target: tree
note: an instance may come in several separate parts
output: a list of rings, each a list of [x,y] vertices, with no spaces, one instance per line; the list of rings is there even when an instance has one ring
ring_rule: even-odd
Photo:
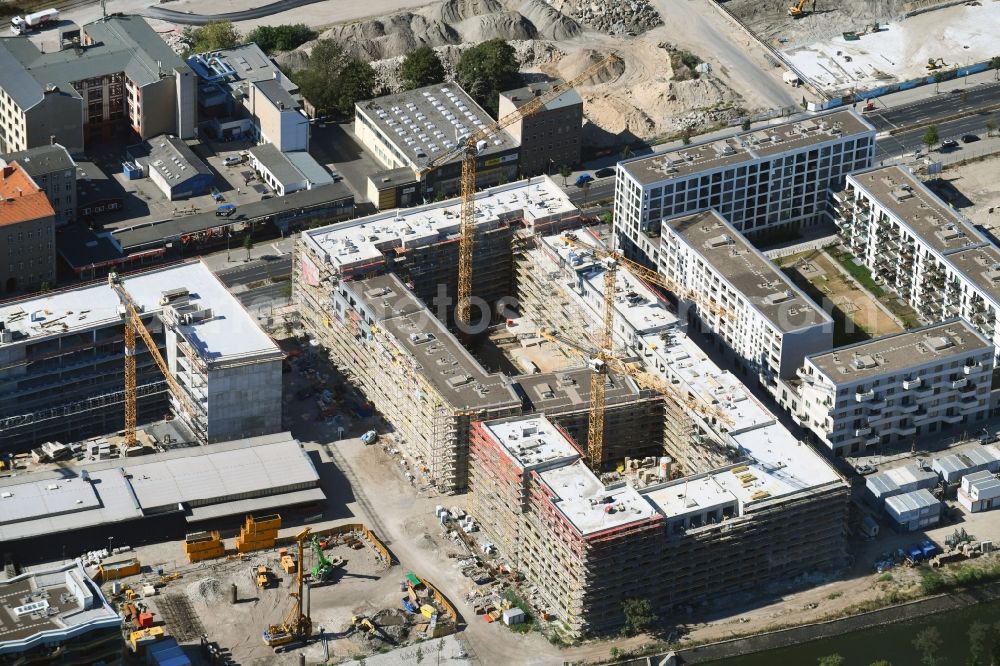
[[[939,139],[938,130],[936,125],[930,125],[926,130],[922,138],[922,143],[926,145],[929,151],[935,145],[936,145]]]
[[[371,65],[357,58],[352,58],[345,66],[341,73],[339,80],[340,89],[336,108],[341,115],[346,116],[353,115],[356,102],[372,99],[375,95],[376,74]]]
[[[613,221],[613,211],[606,211],[600,214],[599,219],[603,224],[612,225]]]
[[[991,136],[994,131],[996,130],[997,126],[996,121],[991,117],[986,119],[985,125],[987,132],[987,137]]]
[[[191,52],[203,52],[221,49],[232,48],[242,43],[243,37],[231,21],[212,21],[201,27],[194,28],[190,27],[184,30],[184,36],[192,43]]]
[[[247,41],[255,43],[268,54],[277,51],[290,51],[315,38],[316,34],[311,28],[304,24],[295,24],[293,25],[282,25],[276,26],[262,25],[255,28],[246,36]]]
[[[321,113],[332,111],[347,117],[353,115],[355,104],[360,101],[370,99],[375,96],[375,71],[369,64],[356,58],[350,58],[338,44],[331,40],[319,40],[312,49],[306,69],[294,73],[293,78],[300,87],[302,95]]]
[[[939,93],[939,85],[943,80],[943,74],[940,72],[935,72],[933,75],[933,80],[935,84],[935,93]]]
[[[456,74],[459,84],[485,109],[496,117],[498,112],[498,100],[500,92],[516,87],[519,82],[519,68],[520,64],[512,47],[502,39],[492,39],[469,49],[462,55],[456,68]]]
[[[623,148],[621,152],[621,156],[622,160],[626,160],[630,158],[633,154],[630,146],[626,144]]]
[[[405,89],[409,90],[444,82],[445,72],[443,64],[436,52],[429,45],[417,49],[406,56],[401,66],[400,73]]]
[[[742,124],[742,130],[744,131],[748,131],[751,129],[752,125],[751,120],[747,117]]]
[[[689,145],[691,142],[691,128],[686,128],[682,133],[681,138],[683,145]]]
[[[567,185],[567,180],[572,174],[572,170],[570,166],[564,164],[559,167],[559,172],[563,179],[564,187],[568,186]]]
[[[625,616],[625,625],[622,632],[628,635],[633,635],[642,632],[658,620],[657,615],[653,612],[652,603],[647,599],[629,598],[622,601],[622,610]]]
[[[939,631],[935,626],[931,626],[924,629],[917,634],[913,641],[913,645],[921,654],[921,660],[924,666],[935,666],[939,663],[938,658],[938,654],[942,645],[942,639]]]
[[[244,239],[243,246],[246,251],[246,261],[249,261],[251,257],[251,252],[254,246],[254,242],[251,235],[248,233]]]
[[[841,655],[836,653],[819,658],[818,662],[818,666],[844,666],[846,659]]]
[[[994,70],[995,74],[995,80],[1000,80],[1000,56],[993,56],[989,62],[989,66]]]

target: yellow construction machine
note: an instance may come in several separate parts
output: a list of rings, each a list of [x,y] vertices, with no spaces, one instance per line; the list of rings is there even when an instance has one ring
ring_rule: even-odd
[[[935,59],[932,58],[927,61],[926,69],[929,71],[935,71],[941,68],[947,66],[943,58],[939,58]]]
[[[297,591],[289,594],[294,601],[282,624],[268,626],[263,632],[263,643],[269,647],[279,647],[287,645],[297,640],[308,638],[311,634],[312,625],[311,620],[303,604],[303,582],[302,569],[300,565],[297,569]],[[311,532],[311,528],[305,528],[297,534],[295,538],[298,548],[298,561],[302,563],[304,542]]]
[[[789,7],[787,11],[788,15],[793,18],[801,18],[805,16],[809,13],[804,9],[809,0],[800,0],[794,5]],[[816,9],[816,0],[813,0],[811,13],[815,13]]]

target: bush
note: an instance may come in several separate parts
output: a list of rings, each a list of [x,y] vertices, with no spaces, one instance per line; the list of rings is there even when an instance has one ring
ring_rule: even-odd
[[[231,21],[212,21],[201,27],[194,28],[189,27],[184,30],[184,36],[192,43],[191,52],[199,53],[234,47],[242,43],[243,37]]]
[[[413,51],[405,57],[400,70],[405,89],[410,90],[443,82],[445,75],[443,64],[436,52],[430,47],[424,46]]]
[[[276,51],[290,51],[315,38],[316,34],[312,29],[303,24],[273,26],[263,25],[255,28],[247,36],[247,41],[254,42],[263,50],[268,53],[272,53]]]
[[[478,103],[495,117],[497,116],[500,92],[517,87],[519,80],[519,62],[513,47],[502,39],[491,39],[467,50],[461,57],[456,68],[456,77],[460,85]]]
[[[926,595],[930,595],[935,594],[943,590],[947,587],[947,583],[941,575],[935,572],[930,571],[926,571],[921,574],[920,589]]]

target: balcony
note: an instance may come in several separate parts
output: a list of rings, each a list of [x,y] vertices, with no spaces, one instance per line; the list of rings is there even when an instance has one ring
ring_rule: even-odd
[[[868,435],[872,432],[872,427],[864,427],[855,430],[855,436],[860,437]]]
[[[875,395],[875,391],[873,390],[863,391],[856,391],[855,398],[857,402],[865,402],[873,399]]]
[[[902,384],[903,390],[909,390],[917,388],[921,385],[922,381],[921,377],[915,377],[917,378],[903,380]]]
[[[943,415],[939,418],[945,422],[951,424],[956,424],[962,421],[964,417],[962,414],[954,414],[952,415]]]
[[[916,403],[912,403],[908,404],[899,406],[898,411],[905,414],[910,414],[916,412],[919,408],[921,406]]]
[[[959,389],[965,387],[968,383],[968,379],[964,378],[950,382],[951,389]]]
[[[874,436],[872,437],[867,437],[864,441],[865,446],[874,446],[878,444],[880,440],[880,436]]]
[[[964,374],[969,375],[977,371],[981,370],[983,366],[981,362],[976,363],[971,365],[964,365],[963,370]]]

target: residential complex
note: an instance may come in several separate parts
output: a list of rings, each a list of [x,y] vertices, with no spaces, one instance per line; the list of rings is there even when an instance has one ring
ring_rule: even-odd
[[[138,345],[136,357],[139,423],[160,419],[170,405],[202,441],[219,441],[275,432],[281,429],[281,351],[256,321],[203,263],[195,261],[128,275],[123,280],[169,367],[198,414],[188,414],[167,391],[165,380],[143,344]],[[0,448],[34,446],[49,440],[68,440],[120,429],[124,413],[122,383],[125,349],[119,299],[105,281],[3,303],[0,312]]]
[[[777,379],[793,377],[806,355],[832,348],[833,319],[807,296],[732,225],[714,210],[663,220],[659,249],[658,270],[697,298],[697,318],[702,330],[734,352],[744,373],[758,380],[772,392],[777,389]]]
[[[994,345],[961,318],[878,338],[807,357],[799,373],[798,406],[792,416],[839,456],[871,454],[877,447],[909,440],[922,435],[955,430],[966,431],[989,414],[994,352]]]
[[[44,284],[55,285],[55,212],[45,193],[18,162],[12,162],[0,168],[0,295],[10,295],[39,288]]]
[[[55,227],[59,228],[77,219],[77,165],[65,147],[55,143],[12,153],[0,157],[0,166],[6,166],[13,162],[17,163],[45,193],[55,213]]]
[[[970,222],[945,203],[903,167],[891,166],[848,175],[845,188],[832,194],[835,204],[834,216],[845,244],[863,265],[871,271],[875,280],[898,294],[899,298],[911,305],[924,322],[935,322],[961,315],[996,346],[1000,341],[1000,250]]]
[[[842,186],[845,174],[872,166],[876,130],[852,110],[838,110],[808,119],[737,133],[730,137],[694,144],[672,151],[619,162],[614,205],[617,245],[628,257],[657,266],[661,220],[706,209],[715,209],[740,232],[752,234],[768,230],[798,229],[822,222],[826,217],[827,189]]]
[[[141,17],[116,15],[82,26],[80,40],[62,44],[61,49],[43,52],[27,37],[5,38],[0,47],[0,153],[21,151],[56,142],[75,154],[113,136],[131,132],[142,140],[166,133],[183,138],[193,138],[197,122],[196,75]]]
[[[590,472],[577,445],[544,416],[526,416],[472,424],[470,489],[474,514],[511,568],[524,575],[542,598],[541,610],[555,616],[572,637],[610,632],[623,624],[622,603],[626,598],[648,598],[656,609],[677,609],[711,596],[759,586],[768,580],[841,563],[848,501],[848,485],[818,454],[787,436],[774,440],[778,431],[754,430],[734,439],[744,461],[683,479],[669,480],[669,469],[662,464],[648,469],[650,475],[627,475],[624,481],[607,484]]]
[[[572,88],[547,103],[538,111],[508,126],[506,130],[521,145],[520,164],[520,173],[529,176],[545,173],[557,173],[562,166],[574,167],[580,162],[581,150],[581,133],[583,122],[583,103],[578,93]],[[545,94],[562,81],[552,80],[533,83],[524,87],[500,93],[498,117],[503,118],[516,110],[535,97]]]
[[[81,562],[77,561],[29,572],[7,579],[0,579],[0,663],[20,664],[51,663],[78,665],[119,662],[122,650],[121,629],[122,618],[101,592],[100,588],[86,573]]]
[[[355,136],[387,170],[368,176],[368,197],[380,210],[417,205],[423,202],[457,194],[460,188],[461,155],[426,173],[421,173],[427,164],[459,147],[463,138],[492,123],[493,119],[457,84],[438,84],[358,103],[355,109]],[[477,155],[476,181],[478,189],[516,180],[519,174],[519,142],[502,129],[486,141]]]

